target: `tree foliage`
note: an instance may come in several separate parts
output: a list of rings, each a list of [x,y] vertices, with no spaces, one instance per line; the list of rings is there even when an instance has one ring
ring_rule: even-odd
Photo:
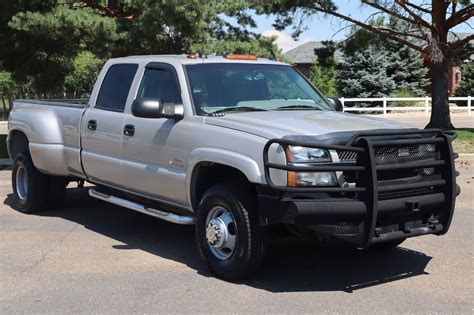
[[[456,96],[474,96],[474,62],[472,61],[463,66],[462,71],[462,79],[460,85],[456,88],[455,93]]]
[[[141,54],[177,54],[193,52],[199,52],[211,54],[228,52],[251,53],[266,57],[280,53],[271,39],[259,36],[248,31],[248,27],[256,26],[254,22],[244,10],[246,4],[233,1],[207,2],[196,0],[183,1],[127,0],[1,0],[0,5],[0,61],[5,69],[11,72],[15,81],[19,84],[30,84],[35,93],[59,94],[65,93],[80,93],[91,84],[84,75],[87,72],[96,73],[96,65],[111,57]],[[225,16],[233,16],[237,23],[230,23]],[[86,59],[91,65],[92,69],[85,66]]]
[[[383,55],[385,59],[376,59],[381,61],[381,69],[383,69],[387,78],[393,81],[395,85],[394,89],[390,90],[385,96],[395,96],[399,94],[406,96],[422,96],[426,95],[429,84],[428,75],[428,70],[425,66],[422,57],[420,53],[410,48],[396,42],[389,40],[385,37],[379,34],[373,33],[359,27],[353,27],[344,45],[345,56],[360,57],[358,58],[367,59],[367,50],[376,55]],[[391,19],[387,24],[395,24],[402,28],[405,23],[395,19]],[[385,25],[384,19],[379,18],[371,23],[373,25]],[[344,82],[343,78],[339,78],[339,83]],[[349,58],[346,62],[353,61],[354,58]],[[368,92],[361,91],[362,95]],[[375,86],[376,89],[383,88]],[[339,86],[343,88],[343,84]]]
[[[72,70],[66,75],[64,83],[65,88],[71,98],[80,98],[89,94],[92,89],[99,72],[106,60],[99,58],[89,51],[82,51],[72,60]]]
[[[323,47],[315,49],[315,55],[318,57],[311,69],[311,81],[324,95],[329,96],[338,96],[339,94],[336,88],[336,72],[337,62],[335,57],[336,45],[333,41],[322,41]]]
[[[356,53],[352,56],[350,56],[341,64],[340,69],[337,75],[336,84],[338,89],[344,97],[359,97],[364,98],[390,96],[396,89],[396,84],[393,78],[386,72],[390,65],[388,60],[390,56],[389,52],[370,47],[370,48]]]

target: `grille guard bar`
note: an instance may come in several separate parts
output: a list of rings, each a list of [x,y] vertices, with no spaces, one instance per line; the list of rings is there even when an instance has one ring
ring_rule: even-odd
[[[452,142],[458,135],[453,132],[448,132],[437,129],[418,130],[414,129],[403,129],[401,130],[377,130],[356,132],[344,145],[337,145],[304,141],[296,141],[288,139],[272,139],[267,142],[263,151],[264,173],[267,184],[274,189],[286,192],[315,193],[325,192],[330,193],[357,193],[357,199],[366,203],[367,211],[362,247],[368,247],[373,240],[377,221],[379,192],[394,191],[405,189],[426,188],[436,186],[440,188],[445,197],[445,203],[440,214],[440,222],[444,228],[440,231],[436,230],[436,234],[445,234],[449,228],[453,215],[457,191],[455,179],[458,174],[454,167],[454,160],[459,156],[453,152]],[[353,152],[358,154],[357,163],[342,163],[338,162],[326,163],[320,163],[309,166],[301,166],[273,163],[269,162],[269,149],[273,144],[282,145],[291,145]],[[363,174],[357,182],[355,187],[291,187],[275,185],[270,176],[270,169],[297,172],[328,171],[355,171]],[[374,146],[387,145],[406,145],[424,144],[435,144],[439,145],[440,161],[401,163],[396,163],[384,165],[375,165]],[[435,166],[440,169],[441,179],[408,184],[393,184],[379,187],[377,177],[378,172],[391,169],[411,169]],[[417,137],[408,139],[396,140],[380,140],[385,136],[410,135]]]

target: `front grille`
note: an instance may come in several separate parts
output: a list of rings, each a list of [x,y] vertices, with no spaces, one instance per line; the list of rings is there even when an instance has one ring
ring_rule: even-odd
[[[440,160],[440,152],[437,144],[424,144],[402,145],[378,146],[374,146],[374,157],[376,165],[399,164],[403,164],[417,162],[428,162]],[[378,172],[377,177],[379,187],[394,185],[401,185],[412,184],[436,180],[440,180],[442,176],[439,168],[433,167],[420,168],[398,169]],[[397,198],[419,195],[423,195],[437,192],[436,187],[430,187],[423,189],[405,189],[401,188],[395,191],[383,192],[379,192],[379,199],[384,200],[384,199]]]
[[[439,149],[437,144],[419,144],[415,145],[402,145],[380,146],[374,146],[374,153],[375,161],[376,165],[397,164],[412,162],[429,161],[440,160],[440,154]]]
[[[415,144],[411,145],[401,144],[395,145],[376,145],[373,149],[374,154],[373,158],[376,166],[385,165],[402,164],[418,162],[428,162],[437,161],[441,159],[440,149],[439,144]],[[407,168],[403,168],[392,170],[379,170],[377,174],[378,187],[397,185],[413,184],[443,179],[442,175],[439,167],[431,167]],[[424,195],[438,192],[437,187],[429,187],[421,189],[405,189],[401,188],[395,191],[379,192],[379,200],[408,197],[409,196]],[[357,152],[337,150],[340,162],[351,162],[356,163],[358,156]],[[355,184],[358,179],[358,173],[354,171],[346,171],[342,173],[346,183]]]

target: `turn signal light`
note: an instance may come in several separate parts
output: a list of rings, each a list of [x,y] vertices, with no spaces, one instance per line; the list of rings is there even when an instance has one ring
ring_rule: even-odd
[[[255,55],[251,55],[233,54],[228,54],[224,56],[224,58],[234,60],[257,60],[257,56]]]

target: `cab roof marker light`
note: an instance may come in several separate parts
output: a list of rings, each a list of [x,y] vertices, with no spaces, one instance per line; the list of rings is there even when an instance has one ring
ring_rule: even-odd
[[[224,58],[234,60],[257,60],[257,56],[256,55],[252,55],[234,54],[226,54],[224,57]]]

